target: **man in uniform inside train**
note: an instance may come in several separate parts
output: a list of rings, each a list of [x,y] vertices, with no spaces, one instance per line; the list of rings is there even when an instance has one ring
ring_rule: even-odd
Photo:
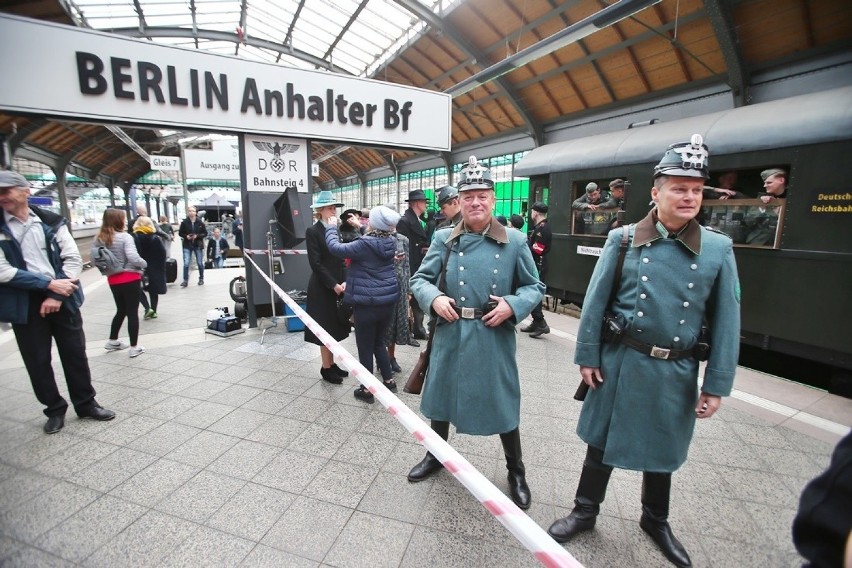
[[[604,208],[604,204],[608,199],[608,197],[605,199],[597,183],[593,182],[589,182],[586,186],[584,195],[575,200],[572,204],[572,209],[577,210],[588,210],[595,211],[600,208]]]
[[[554,522],[547,532],[559,542],[566,542],[578,533],[594,528],[613,467],[643,471],[641,526],[673,565],[692,566],[688,553],[673,534],[668,519],[672,473],[685,463],[696,420],[709,418],[718,410],[723,396],[730,396],[738,357],[740,328],[740,292],[732,242],[728,236],[699,225],[694,219],[701,208],[703,187],[708,173],[708,150],[697,133],[689,142],[671,145],[654,171],[654,185],[651,191],[654,208],[640,223],[611,231],[587,289],[574,356],[584,383],[590,387],[577,426],[578,435],[588,446],[571,515]],[[620,280],[615,281],[623,230],[629,233]],[[702,385],[698,386],[699,361],[707,360]]]
[[[761,177],[764,183],[764,192],[759,194],[759,198],[765,203],[769,203],[777,199],[785,198],[787,191],[787,174],[783,169],[777,168],[771,168],[761,172]]]

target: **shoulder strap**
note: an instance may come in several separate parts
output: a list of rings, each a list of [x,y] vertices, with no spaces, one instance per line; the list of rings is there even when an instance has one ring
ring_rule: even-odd
[[[629,229],[630,225],[622,227],[622,236],[619,249],[618,257],[615,274],[612,284],[608,302],[607,305],[607,310],[611,306],[617,294],[620,285],[620,281],[629,238]]]
[[[449,257],[452,251],[455,241],[446,246],[447,250],[443,260],[443,264],[437,286],[443,294],[444,290],[447,268]],[[428,357],[431,352],[432,343],[437,323],[437,316],[433,315],[430,317],[426,351]]]

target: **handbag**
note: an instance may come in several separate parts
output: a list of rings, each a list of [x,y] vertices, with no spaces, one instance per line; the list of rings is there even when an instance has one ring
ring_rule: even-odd
[[[437,316],[430,317],[427,344],[425,350],[420,353],[418,360],[415,364],[403,388],[403,392],[411,394],[421,394],[429,364],[432,346],[432,341],[434,336],[437,323]],[[438,288],[442,293],[444,287],[449,256],[452,250],[452,245],[447,247],[447,250],[438,283]]]
[[[142,290],[145,291],[149,291],[150,285],[150,278],[148,273],[147,270],[142,273]]]
[[[345,303],[345,295],[343,294],[336,297],[336,305],[337,315],[339,323],[346,325],[350,325],[354,309],[352,305]]]

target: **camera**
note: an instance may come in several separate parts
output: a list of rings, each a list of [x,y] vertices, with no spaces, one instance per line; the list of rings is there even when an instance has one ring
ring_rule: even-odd
[[[603,323],[601,335],[601,341],[607,343],[618,343],[624,333],[624,327],[620,322],[617,315],[612,312],[605,312],[603,320]]]

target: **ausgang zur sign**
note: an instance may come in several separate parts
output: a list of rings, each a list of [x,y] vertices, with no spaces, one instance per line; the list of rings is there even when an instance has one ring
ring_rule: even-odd
[[[0,107],[6,110],[100,121],[233,132],[260,133],[446,151],[450,149],[451,98],[446,94],[320,71],[308,71],[185,49],[12,16],[0,15],[0,47],[17,56],[0,59]]]

